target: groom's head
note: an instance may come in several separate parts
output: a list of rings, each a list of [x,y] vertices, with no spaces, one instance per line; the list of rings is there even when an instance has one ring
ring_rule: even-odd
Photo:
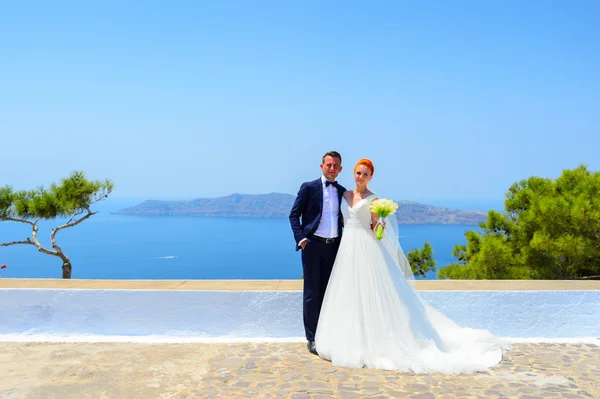
[[[341,155],[335,151],[329,151],[324,155],[322,159],[322,163],[320,167],[324,175],[328,180],[333,181],[335,180],[342,169],[341,163],[342,161]]]

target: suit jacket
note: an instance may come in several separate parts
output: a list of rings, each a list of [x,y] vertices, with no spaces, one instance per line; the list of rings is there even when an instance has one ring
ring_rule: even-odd
[[[310,238],[318,228],[321,217],[323,205],[323,188],[321,178],[313,181],[303,183],[300,188],[289,215],[290,222],[296,243],[296,250],[300,249],[299,242],[305,238]],[[339,210],[343,196],[346,189],[338,184],[338,210]],[[343,220],[340,210],[338,221],[338,235],[340,238],[342,234]]]

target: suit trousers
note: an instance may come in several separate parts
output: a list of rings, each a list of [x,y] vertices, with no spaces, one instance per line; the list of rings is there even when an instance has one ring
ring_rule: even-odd
[[[327,285],[329,280],[337,253],[339,248],[340,238],[331,243],[327,243],[313,239],[309,239],[302,253],[302,262],[304,275],[303,308],[303,316],[306,339],[309,341],[314,341],[320,312]]]

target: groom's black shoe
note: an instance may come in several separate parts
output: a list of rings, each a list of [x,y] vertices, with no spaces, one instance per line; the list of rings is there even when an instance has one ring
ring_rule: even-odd
[[[316,349],[315,341],[308,341],[307,343],[307,347],[309,351],[310,352],[318,356],[318,353]]]

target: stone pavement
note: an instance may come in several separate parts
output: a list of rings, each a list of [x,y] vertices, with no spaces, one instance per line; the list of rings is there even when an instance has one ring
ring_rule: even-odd
[[[600,347],[589,344],[515,344],[502,363],[490,372],[471,375],[447,376],[437,374],[419,375],[368,369],[347,369],[334,367],[328,362],[308,353],[302,343],[178,344],[104,343],[0,343],[0,398],[9,399],[130,398],[269,398],[318,399],[335,397],[342,398],[400,398],[423,399],[446,398],[518,398],[522,399],[545,398],[566,398],[573,399],[600,398]]]

